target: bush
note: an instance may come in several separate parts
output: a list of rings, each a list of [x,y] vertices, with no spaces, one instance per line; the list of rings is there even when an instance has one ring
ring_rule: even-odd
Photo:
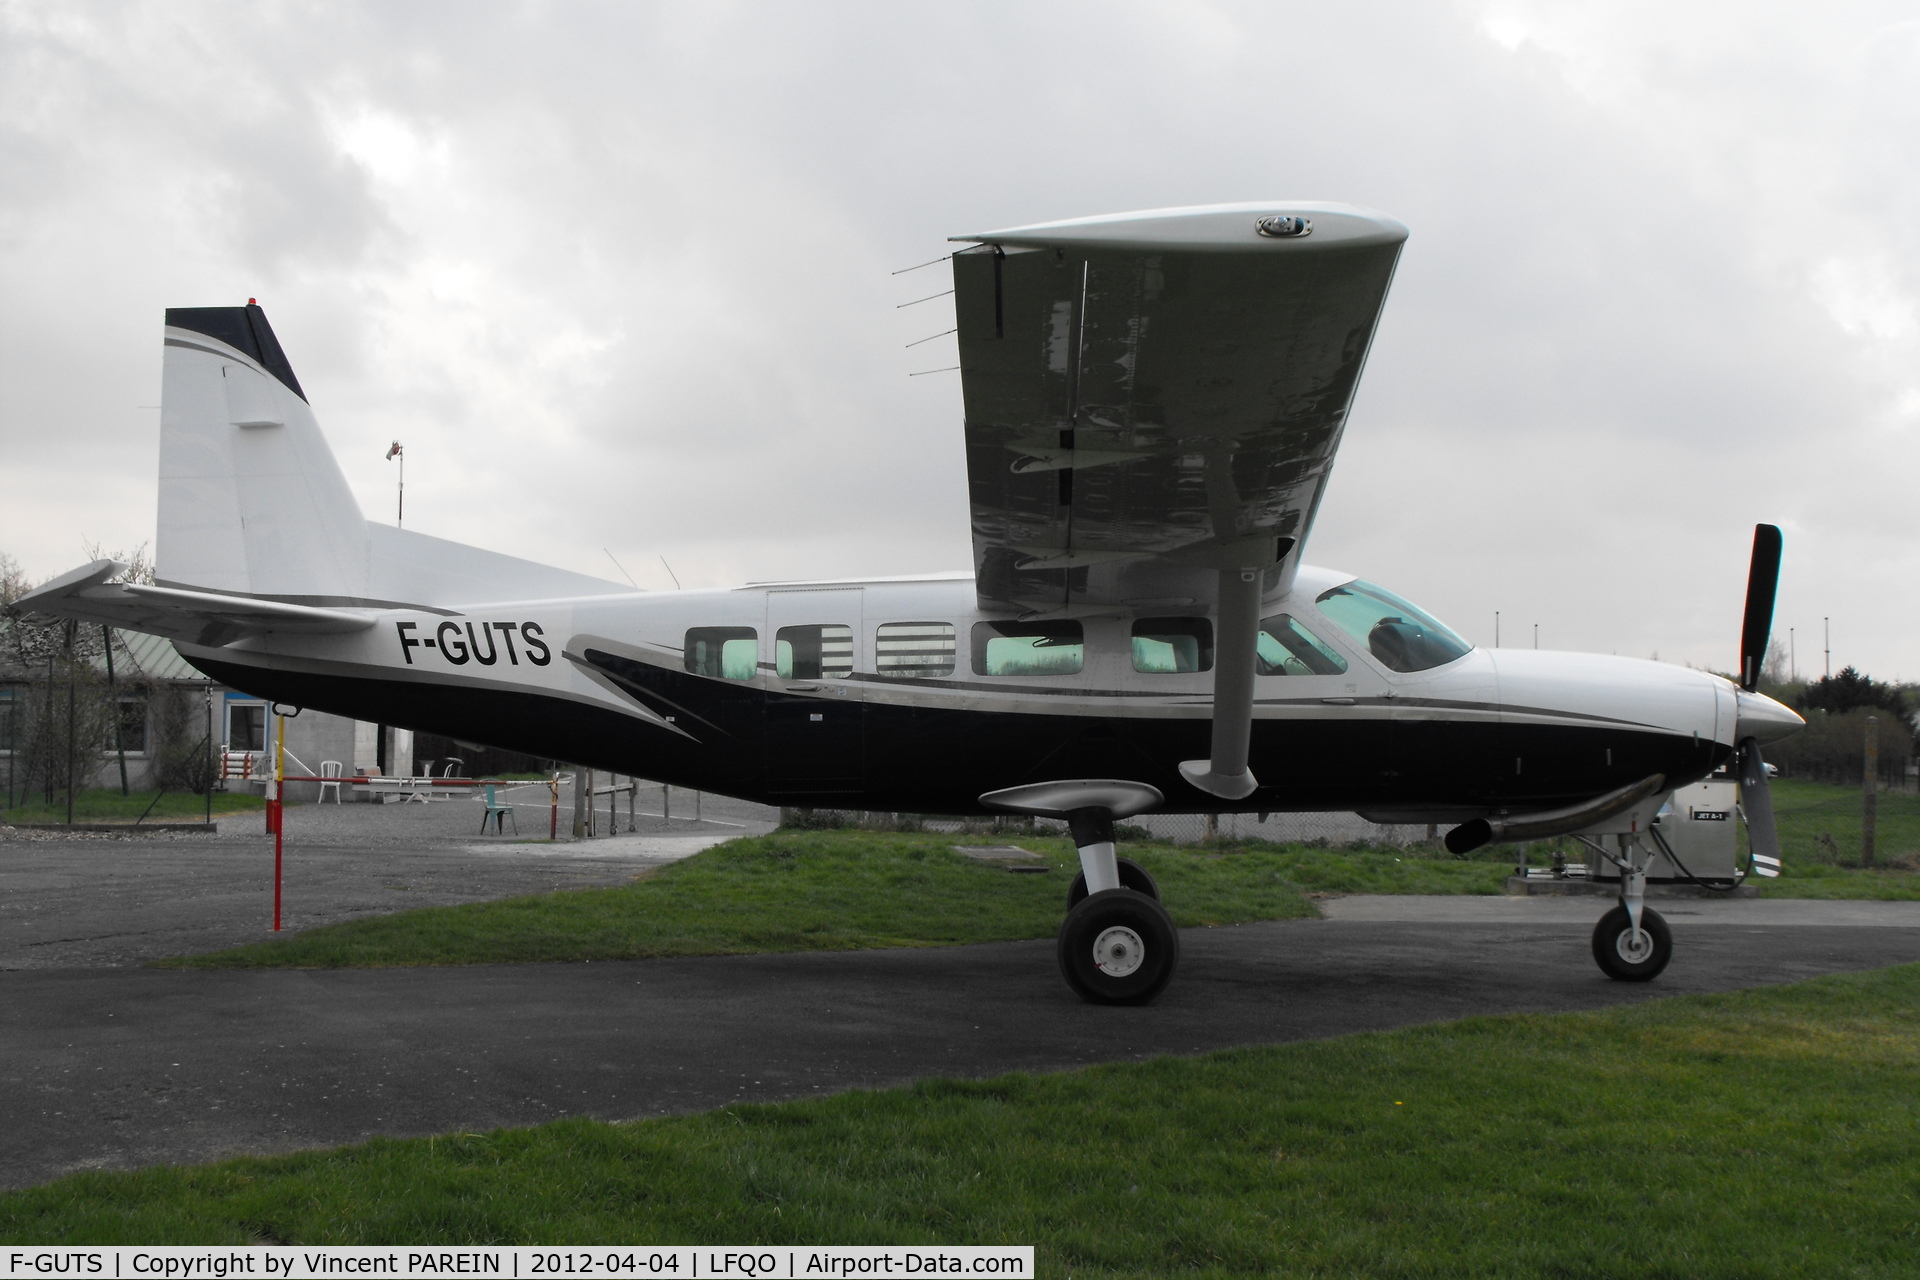
[[[1839,714],[1811,708],[1805,711],[1808,723],[1804,730],[1763,749],[1764,756],[1787,776],[1841,783],[1859,783],[1864,776],[1866,722],[1870,716],[1877,718],[1879,775],[1884,782],[1903,779],[1908,762],[1914,755],[1913,739],[1905,721],[1883,708],[1859,706]]]

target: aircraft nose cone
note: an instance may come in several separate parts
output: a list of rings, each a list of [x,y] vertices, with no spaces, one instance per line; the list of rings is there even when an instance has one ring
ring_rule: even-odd
[[[1742,690],[1737,692],[1736,742],[1752,737],[1763,746],[1791,735],[1805,726],[1805,720],[1791,709],[1767,696]]]

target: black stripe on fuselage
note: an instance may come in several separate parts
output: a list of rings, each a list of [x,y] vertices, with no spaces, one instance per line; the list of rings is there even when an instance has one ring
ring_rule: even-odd
[[[1712,741],[1614,724],[1504,724],[1485,716],[1404,720],[1373,715],[1254,721],[1250,767],[1263,786],[1244,801],[1228,804],[1197,792],[1178,776],[1178,762],[1208,754],[1209,720],[1050,714],[879,703],[770,690],[754,684],[705,678],[589,649],[582,655],[636,699],[694,734],[690,739],[609,708],[546,693],[467,684],[275,670],[202,658],[190,659],[214,680],[263,698],[765,803],[949,814],[985,814],[979,794],[1023,783],[1065,778],[1110,777],[1150,783],[1166,794],[1169,813],[1449,808],[1534,809],[1572,803],[1658,772],[1676,785],[1705,775],[1727,759],[1731,749]]]

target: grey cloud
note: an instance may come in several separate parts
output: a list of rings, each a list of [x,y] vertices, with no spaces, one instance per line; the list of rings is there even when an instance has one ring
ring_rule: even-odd
[[[546,5],[14,6],[0,23],[0,281],[15,305],[0,323],[0,436],[10,484],[67,477],[63,499],[3,504],[0,539],[40,574],[66,568],[79,534],[131,545],[151,516],[119,496],[149,484],[160,307],[262,295],[371,515],[390,511],[389,438],[408,440],[411,524],[603,574],[606,545],[644,582],[664,551],[687,582],[960,567],[968,561],[956,379],[905,375],[949,362],[950,344],[903,345],[951,325],[943,302],[893,309],[941,286],[940,270],[886,274],[945,251],[945,234],[1116,209],[1299,194],[1386,208],[1414,229],[1312,555],[1388,582],[1488,641],[1494,608],[1561,645],[1730,663],[1749,527],[1758,518],[1790,525],[1782,626],[1845,617],[1850,661],[1909,676],[1920,609],[1879,589],[1915,557],[1898,525],[1915,468],[1914,343],[1896,321],[1915,301],[1915,36],[1863,7],[1284,6],[1249,5],[721,6]]]

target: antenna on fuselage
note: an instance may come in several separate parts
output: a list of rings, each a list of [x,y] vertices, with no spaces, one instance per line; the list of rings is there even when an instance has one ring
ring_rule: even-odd
[[[616,558],[612,556],[611,550],[603,546],[603,550],[621,573],[628,578],[630,584],[634,586],[636,590],[641,590],[631,576],[624,568]]]
[[[670,577],[674,582],[676,590],[682,589],[675,574],[666,560],[664,555],[660,555],[661,562],[666,569]]]

